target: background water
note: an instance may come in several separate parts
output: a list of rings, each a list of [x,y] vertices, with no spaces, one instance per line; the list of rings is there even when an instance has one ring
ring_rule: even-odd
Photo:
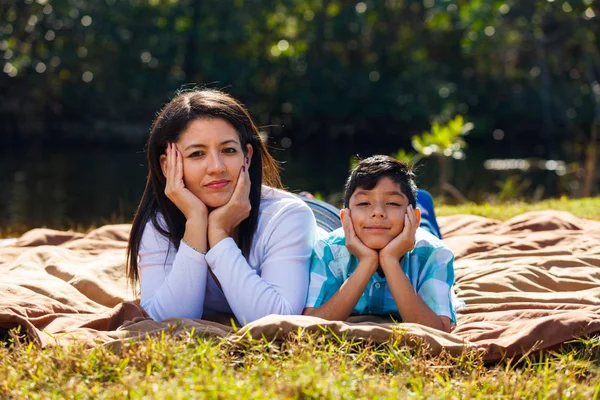
[[[113,147],[105,144],[59,147],[41,144],[30,146],[24,151],[3,151],[0,155],[0,226],[24,230],[44,226],[58,229],[73,228],[86,228],[90,226],[105,223],[130,221],[143,191],[147,172],[142,144]],[[344,183],[350,166],[350,154],[366,156],[376,153],[393,154],[397,149],[396,144],[376,143],[351,143],[337,140],[329,142],[297,143],[284,150],[280,145],[270,147],[277,160],[282,162],[284,183],[293,193],[305,190],[320,194],[327,200],[339,206]],[[451,182],[472,201],[486,200],[486,192],[498,192],[497,184],[506,178],[507,174],[485,170],[482,166],[487,154],[485,150],[472,145],[466,160],[451,162]],[[425,160],[417,171],[419,185],[437,194],[437,163],[433,160]],[[529,175],[538,184],[544,184],[548,174]]]

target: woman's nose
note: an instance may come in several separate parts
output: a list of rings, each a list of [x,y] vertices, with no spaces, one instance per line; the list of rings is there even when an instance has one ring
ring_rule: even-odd
[[[210,158],[209,159],[209,164],[207,169],[209,173],[221,172],[226,169],[225,168],[223,160],[219,153],[215,153],[217,154],[212,154]]]

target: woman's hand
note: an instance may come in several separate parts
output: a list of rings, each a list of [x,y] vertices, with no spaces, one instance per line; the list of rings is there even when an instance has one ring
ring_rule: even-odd
[[[359,259],[359,261],[367,261],[370,265],[374,264],[376,268],[372,271],[375,272],[378,264],[378,254],[377,250],[371,249],[364,244],[356,234],[353,225],[350,209],[343,209],[341,212],[341,218],[346,240],[346,246],[350,253]]]
[[[211,248],[223,239],[227,237],[233,237],[238,226],[243,221],[250,215],[251,205],[249,197],[251,185],[248,168],[248,163],[245,163],[242,167],[233,193],[229,201],[225,204],[211,211],[208,217],[208,241]]]
[[[402,232],[388,243],[379,253],[379,261],[382,267],[385,271],[385,265],[388,265],[388,261],[393,261],[397,262],[408,252],[414,248],[416,231],[419,226],[421,217],[419,208],[414,209],[412,205],[409,205],[406,211],[404,225]]]
[[[201,219],[205,220],[208,213],[206,205],[185,186],[183,178],[183,158],[181,153],[177,148],[176,144],[168,142],[166,150],[166,168],[162,167],[166,178],[165,194],[185,216],[186,220]]]

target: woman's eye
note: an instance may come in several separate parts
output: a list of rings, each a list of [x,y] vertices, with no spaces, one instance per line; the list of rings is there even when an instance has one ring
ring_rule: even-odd
[[[205,153],[203,153],[199,151],[196,151],[188,155],[189,158],[194,158],[202,156]]]
[[[237,149],[236,149],[232,147],[229,147],[222,150],[224,151],[222,152],[230,154],[237,153]]]

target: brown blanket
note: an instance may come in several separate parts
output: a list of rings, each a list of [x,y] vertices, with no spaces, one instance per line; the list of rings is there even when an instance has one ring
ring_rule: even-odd
[[[248,333],[255,337],[279,338],[300,328],[317,333],[324,327],[348,338],[368,338],[378,343],[394,339],[413,345],[427,345],[433,353],[446,352],[459,354],[466,349],[482,351],[486,360],[495,361],[502,358],[555,347],[572,339],[600,334],[600,222],[580,219],[564,212],[546,211],[527,213],[504,222],[466,215],[439,218],[445,241],[456,254],[456,291],[468,306],[458,312],[458,325],[450,335],[414,324],[394,324],[370,318],[341,322],[328,322],[317,318],[300,316],[269,316],[251,323],[235,334],[227,324],[201,320],[170,320],[158,322],[149,320],[128,289],[124,277],[125,248],[130,225],[106,225],[87,234],[38,229],[26,233],[13,245],[0,248],[0,329],[6,334],[8,329],[20,326],[27,335],[42,345],[65,344],[75,340],[119,346],[123,338],[140,338],[166,330],[176,333],[193,327],[196,334],[241,340]]]

